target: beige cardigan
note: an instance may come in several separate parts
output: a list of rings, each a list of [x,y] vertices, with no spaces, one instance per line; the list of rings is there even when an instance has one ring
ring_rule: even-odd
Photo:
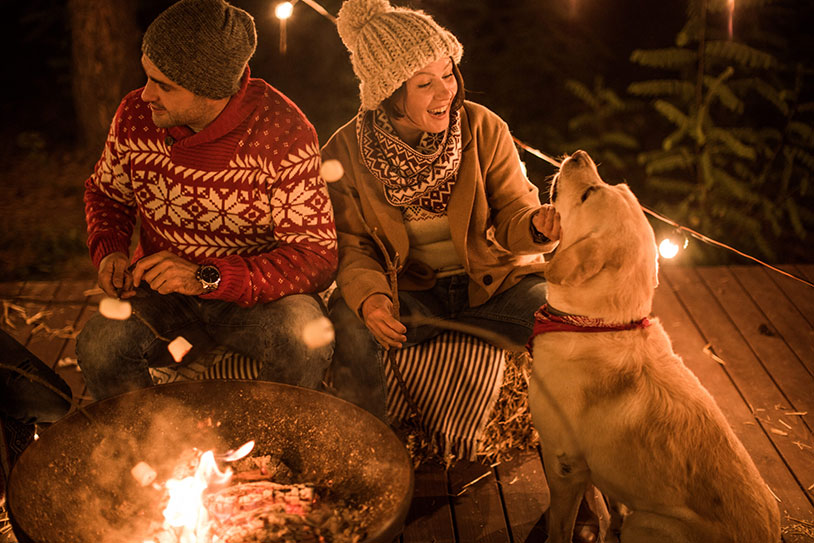
[[[476,306],[519,282],[525,275],[543,272],[545,265],[542,254],[553,250],[557,242],[535,243],[530,230],[531,216],[541,206],[537,188],[526,179],[507,125],[494,113],[483,106],[467,101],[461,111],[462,145],[462,162],[447,208],[452,239],[461,262],[470,278],[469,301],[471,306]],[[367,232],[357,210],[361,210],[364,219],[382,240],[391,256],[397,254],[401,265],[411,256],[408,237],[400,209],[388,203],[381,184],[362,163],[356,135],[355,117],[336,132],[322,149],[322,160],[337,159],[344,167],[344,178],[328,185],[334,209],[339,247],[339,268],[336,282],[350,308],[359,313],[363,301],[374,293],[390,294],[384,263],[377,246]]]

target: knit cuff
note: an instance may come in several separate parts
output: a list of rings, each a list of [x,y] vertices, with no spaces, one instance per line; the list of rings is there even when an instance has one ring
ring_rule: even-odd
[[[227,257],[222,259],[206,259],[200,263],[203,265],[211,265],[216,267],[220,273],[221,279],[218,288],[209,292],[199,295],[201,298],[210,299],[215,299],[232,302],[237,302],[240,298],[245,288],[246,282],[246,266],[239,257],[235,258],[231,258]]]
[[[535,212],[532,216],[529,223],[530,228],[530,232],[534,242],[538,244],[543,244],[547,243],[551,241],[546,235],[538,231],[534,225],[533,218],[538,212]]]
[[[115,237],[96,238],[91,244],[90,250],[90,254],[93,265],[98,269],[101,262],[106,256],[115,252],[120,252],[129,255],[129,244]]]

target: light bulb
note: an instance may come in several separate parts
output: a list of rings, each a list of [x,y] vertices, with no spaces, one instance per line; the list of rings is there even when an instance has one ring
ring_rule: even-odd
[[[293,11],[293,3],[286,1],[277,4],[274,10],[275,16],[280,19],[288,19],[292,15]]]
[[[671,259],[675,257],[678,252],[680,247],[673,240],[669,238],[665,238],[659,245],[659,252],[662,257],[667,259]]]

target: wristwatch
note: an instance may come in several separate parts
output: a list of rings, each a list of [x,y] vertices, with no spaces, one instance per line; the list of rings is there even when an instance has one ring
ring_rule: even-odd
[[[206,293],[211,292],[218,288],[221,278],[218,268],[213,265],[208,264],[204,264],[199,266],[196,272],[196,279],[200,282]]]

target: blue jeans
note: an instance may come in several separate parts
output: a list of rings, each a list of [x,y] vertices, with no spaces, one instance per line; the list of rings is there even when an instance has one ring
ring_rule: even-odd
[[[432,325],[411,326],[409,317],[435,317],[483,329],[491,335],[497,335],[518,350],[523,350],[532,331],[535,311],[546,302],[546,282],[541,276],[528,275],[510,289],[494,296],[481,306],[470,307],[468,303],[468,275],[457,275],[439,279],[431,290],[399,292],[400,314],[408,329],[406,347],[424,342],[444,331],[443,327]],[[385,351],[369,331],[361,319],[351,310],[337,289],[329,301],[329,314],[335,329],[336,341],[331,376],[336,395],[365,409],[387,422],[386,408]]]
[[[170,340],[182,335],[194,346],[181,363],[192,360],[218,344],[262,363],[258,378],[316,389],[320,387],[333,353],[333,343],[314,349],[309,348],[301,339],[303,327],[306,323],[325,316],[325,308],[316,295],[290,295],[274,301],[245,308],[232,303],[176,294],[162,295],[141,285],[134,298],[129,299],[132,306],[161,335]],[[98,400],[131,390],[153,386],[149,368],[175,365],[164,340],[159,339],[135,314],[126,320],[110,320],[97,313],[87,323],[77,338],[77,357],[90,394]]]

